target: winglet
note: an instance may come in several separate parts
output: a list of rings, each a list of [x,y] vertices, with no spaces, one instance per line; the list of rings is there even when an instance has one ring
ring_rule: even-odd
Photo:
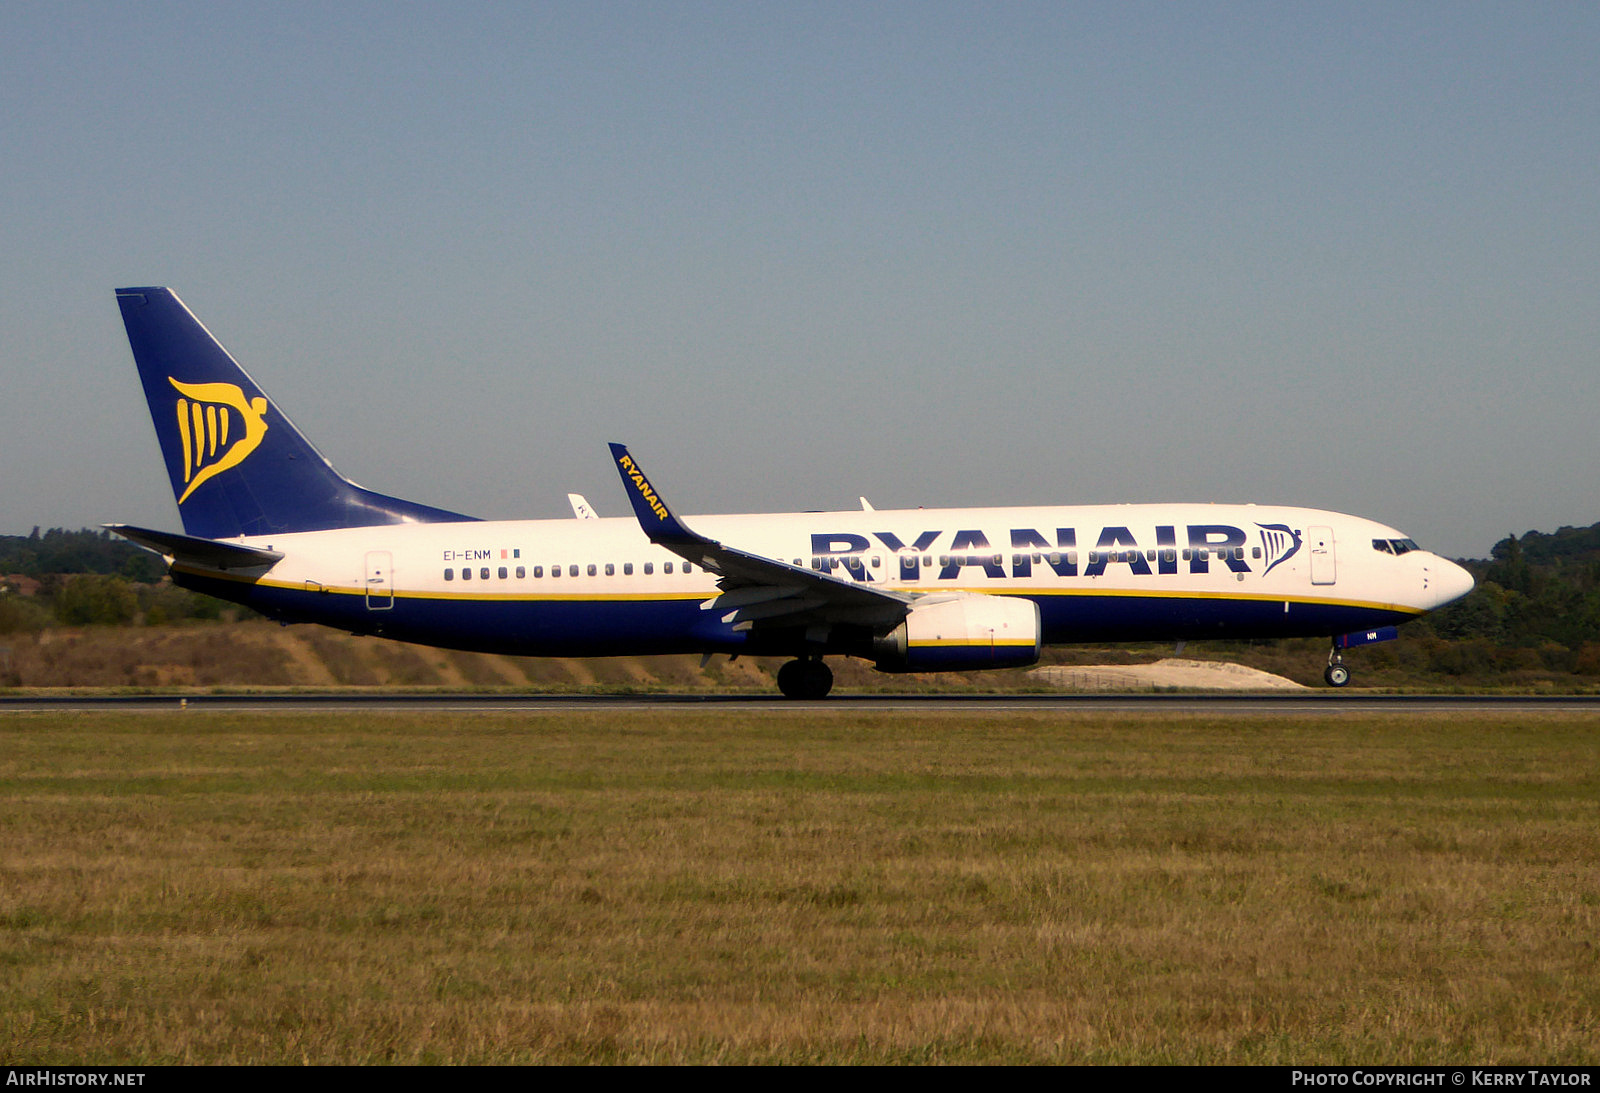
[[[611,442],[610,448],[637,518],[650,541],[659,545],[690,542],[701,543],[707,541],[683,525],[662,500],[624,445]]]
[[[567,497],[574,514],[575,518],[582,520],[592,520],[600,518],[584,496],[577,493],[568,493]]]

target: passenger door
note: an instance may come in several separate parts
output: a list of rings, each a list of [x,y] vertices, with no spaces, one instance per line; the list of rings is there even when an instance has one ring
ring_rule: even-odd
[[[366,605],[369,610],[387,610],[393,608],[392,555],[387,551],[368,551],[365,556],[365,583]]]
[[[1310,548],[1311,584],[1316,585],[1334,585],[1336,578],[1336,561],[1334,536],[1331,527],[1315,526],[1307,529],[1306,533]]]

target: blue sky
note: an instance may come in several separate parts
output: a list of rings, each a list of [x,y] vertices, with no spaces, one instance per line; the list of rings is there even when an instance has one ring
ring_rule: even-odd
[[[566,491],[584,491],[603,515],[627,512],[604,445],[624,440],[685,513],[891,506],[1201,500],[1302,504],[1373,516],[1452,556],[1483,556],[1504,534],[1600,521],[1595,418],[1600,378],[1600,7],[1590,4],[215,4],[13,3],[0,6],[0,380],[0,534],[113,521],[179,526],[111,293],[117,285],[170,284],[343,472],[370,487],[489,518],[567,516]]]

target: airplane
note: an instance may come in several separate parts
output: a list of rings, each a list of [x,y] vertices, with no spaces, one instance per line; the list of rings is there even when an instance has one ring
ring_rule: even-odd
[[[589,656],[685,653],[786,656],[775,682],[790,699],[821,699],[833,686],[827,656],[862,657],[887,674],[1027,667],[1054,644],[1330,636],[1326,683],[1347,685],[1346,648],[1395,637],[1397,626],[1468,594],[1472,575],[1391,527],[1355,516],[1307,508],[1211,504],[880,510],[865,501],[854,511],[678,517],[626,446],[609,446],[634,515],[601,519],[581,497],[573,502],[575,519],[488,521],[367,490],[337,472],[169,288],[118,288],[116,294],[179,510],[183,534],[116,523],[107,528],[166,557],[174,584],[248,606],[284,623],[308,622],[430,646],[530,656]]]

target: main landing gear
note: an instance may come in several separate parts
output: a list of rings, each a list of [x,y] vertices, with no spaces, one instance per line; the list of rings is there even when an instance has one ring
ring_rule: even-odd
[[[1325,682],[1332,687],[1344,687],[1350,680],[1351,674],[1348,668],[1344,665],[1340,648],[1336,644],[1330,652],[1327,666],[1324,673]]]
[[[777,684],[782,694],[790,699],[813,700],[822,699],[830,692],[833,682],[832,671],[821,658],[810,658],[793,660],[783,665],[777,673]]]

